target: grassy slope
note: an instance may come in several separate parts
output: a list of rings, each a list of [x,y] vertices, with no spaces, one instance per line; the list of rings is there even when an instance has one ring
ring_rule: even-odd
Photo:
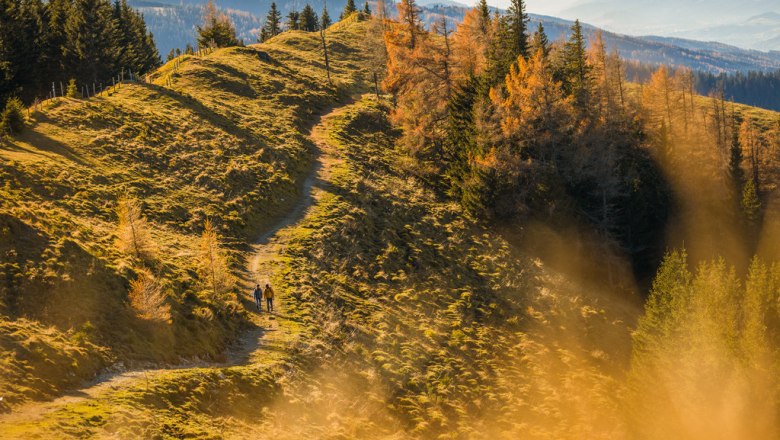
[[[386,117],[386,109],[370,99],[355,104],[329,121],[331,143],[347,162],[331,179],[327,193],[315,214],[298,228],[298,238],[286,248],[286,268],[279,277],[312,331],[299,359],[308,359],[306,372],[285,383],[285,393],[271,405],[269,421],[256,430],[278,438],[322,437],[363,438],[421,436],[427,438],[524,436],[544,438],[609,438],[621,424],[617,403],[608,392],[627,358],[629,308],[608,303],[560,280],[494,232],[464,218],[458,206],[441,199],[403,170]]]
[[[182,356],[218,356],[242,322],[241,316],[222,311],[199,296],[194,257],[203,220],[210,217],[219,225],[227,243],[237,249],[248,243],[297,197],[297,181],[310,165],[310,146],[302,131],[313,115],[335,102],[369,78],[357,63],[364,58],[357,49],[365,24],[335,26],[330,33],[334,85],[326,82],[317,34],[286,33],[259,48],[271,55],[271,62],[261,61],[256,48],[224,48],[204,57],[182,56],[177,70],[171,61],[153,75],[153,84],[124,84],[119,91],[86,101],[66,99],[44,104],[44,110],[33,114],[29,128],[19,137],[0,141],[0,325],[0,395],[4,395],[0,410],[26,399],[44,397],[93,375],[100,367],[117,360],[173,361]],[[128,282],[135,277],[131,262],[115,250],[116,198],[126,192],[141,199],[158,248],[154,271],[164,280],[174,312],[172,325],[153,324],[137,319],[127,300]]]
[[[501,236],[462,217],[459,207],[440,199],[401,169],[384,108],[368,97],[326,120],[330,155],[342,157],[341,165],[333,170],[313,212],[291,230],[274,278],[284,302],[286,326],[293,326],[297,342],[275,364],[259,358],[248,365],[217,369],[192,369],[158,376],[148,382],[108,393],[100,398],[67,405],[33,422],[2,426],[11,437],[28,438],[54,431],[64,436],[236,438],[259,437],[290,438],[347,438],[467,436],[490,437],[523,435],[539,438],[609,437],[620,424],[617,402],[609,396],[627,352],[627,312],[570,286],[512,247]]]
[[[386,108],[367,98],[327,121],[332,154],[344,157],[344,165],[334,172],[315,212],[290,232],[290,241],[274,280],[299,339],[293,351],[283,354],[272,367],[265,362],[220,369],[202,368],[164,374],[146,383],[59,409],[43,420],[8,431],[24,439],[56,430],[64,436],[174,437],[187,436],[199,438],[269,436],[280,438],[332,437],[337,438],[397,437],[614,438],[624,435],[619,386],[629,350],[629,323],[635,313],[627,304],[612,302],[590,286],[571,286],[497,233],[463,217],[460,210],[409,176],[393,146],[394,134],[386,122]],[[279,126],[282,134],[305,143],[297,128],[312,111],[303,103],[289,111],[283,102],[232,104],[240,83],[210,82],[216,91],[199,91],[200,60],[190,60],[174,74],[174,89],[187,93],[242,130],[262,130],[254,124],[246,125],[244,117],[259,121],[258,108],[279,105],[265,116],[263,130]],[[268,84],[299,75],[323,79],[323,71],[308,61],[317,48],[315,35],[284,34],[265,46],[275,60],[284,59],[298,69],[277,68]],[[159,205],[149,202],[147,208],[164,243],[192,243],[197,226],[176,222],[166,227],[164,201],[180,198],[158,196]],[[51,344],[68,359],[78,352],[65,350],[67,343],[84,353],[96,352],[85,335],[54,330],[40,342]],[[232,48],[212,55],[251,77],[252,52]],[[56,238],[31,207],[23,206],[17,196],[15,220]],[[338,25],[330,35],[354,47],[362,36],[359,25]],[[108,238],[93,250],[77,235],[73,241],[99,260],[113,262]],[[72,214],[71,195],[51,205],[73,224],[88,217]],[[220,212],[228,231],[240,231],[255,221],[240,214],[233,223],[228,212]],[[186,206],[223,210],[223,205],[204,198]],[[355,82],[344,63],[333,61],[344,69],[336,80],[347,85]],[[358,67],[362,55],[344,48],[340,55]],[[26,331],[44,334],[44,327],[33,321],[19,321]],[[96,224],[111,234],[110,207]],[[312,100],[324,106],[336,92]],[[164,67],[157,81],[163,84],[171,65]],[[296,158],[295,152],[279,151],[280,157]],[[268,132],[251,135],[265,141]],[[85,226],[83,234],[99,235]],[[184,255],[175,265],[188,263]],[[241,241],[242,232],[232,232]]]

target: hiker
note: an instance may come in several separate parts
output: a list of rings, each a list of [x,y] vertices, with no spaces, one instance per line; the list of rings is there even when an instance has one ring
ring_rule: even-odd
[[[266,300],[268,312],[272,312],[274,309],[273,304],[274,292],[270,285],[266,283],[265,289],[264,296]]]
[[[260,285],[261,284],[257,284],[255,290],[254,288],[253,294],[258,311],[262,312],[262,305],[263,291]]]

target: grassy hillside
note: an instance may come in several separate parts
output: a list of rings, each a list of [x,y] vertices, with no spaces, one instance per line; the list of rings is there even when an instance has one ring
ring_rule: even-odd
[[[427,438],[612,438],[622,423],[612,389],[627,358],[632,307],[566,282],[495,232],[465,218],[459,207],[439,197],[404,171],[404,161],[393,147],[394,135],[386,119],[388,108],[366,98],[330,120],[329,142],[346,163],[334,174],[317,213],[299,228],[298,237],[286,248],[285,268],[280,276],[297,309],[303,310],[313,334],[302,354],[310,360],[308,371],[285,382],[286,392],[270,409],[270,420],[257,430],[281,438],[319,437],[327,434],[350,438],[420,437]]]
[[[238,252],[298,197],[297,182],[311,164],[310,143],[302,133],[314,115],[351,93],[369,79],[360,62],[368,58],[357,49],[367,33],[365,24],[353,19],[329,31],[333,84],[327,83],[318,35],[292,31],[258,47],[220,49],[204,57],[185,56],[160,68],[150,84],[132,83],[89,100],[61,99],[44,103],[41,110],[32,113],[27,129],[20,136],[0,140],[0,308],[1,410],[26,399],[48,396],[95,374],[99,368],[120,361],[176,362],[181,357],[218,358],[244,321],[234,299],[221,303],[206,295],[195,266],[199,238],[206,218],[215,222],[226,248]],[[117,199],[124,195],[139,201],[155,245],[154,257],[144,262],[120,252],[116,244]],[[150,272],[163,291],[172,310],[171,322],[150,322],[139,317],[128,301],[129,284],[144,271]],[[230,252],[233,268],[241,265],[241,253]],[[271,61],[263,61],[260,51],[266,52]]]
[[[292,336],[287,350],[280,352],[281,365],[259,359],[243,366],[216,369],[197,368],[163,374],[127,389],[110,390],[93,400],[66,405],[26,423],[1,426],[13,437],[25,438],[50,430],[74,436],[237,438],[256,437],[292,438],[479,437],[522,436],[536,438],[610,438],[623,428],[617,397],[612,393],[628,361],[629,327],[634,308],[565,281],[496,233],[464,217],[458,206],[443,200],[409,175],[393,145],[395,135],[386,119],[387,108],[369,97],[328,117],[324,132],[334,164],[317,194],[318,204],[305,220],[287,232],[287,241],[273,278],[283,305],[279,329]]]
[[[258,47],[222,49],[203,57],[185,56],[160,68],[147,84],[131,84],[88,101],[69,99],[46,103],[19,137],[4,139],[0,151],[0,265],[0,410],[27,400],[48,398],[91,377],[103,367],[146,366],[151,370],[111,382],[0,418],[0,433],[14,438],[188,438],[474,438],[597,439],[630,438],[647,414],[630,412],[631,332],[640,313],[638,289],[630,278],[605,280],[613,265],[595,257],[581,227],[569,233],[533,223],[497,229],[467,216],[462,208],[413,175],[410,159],[395,145],[399,134],[388,121],[391,99],[358,94],[369,90],[375,58],[364,41],[377,35],[355,16],[329,28],[333,84],[327,83],[317,34],[287,32]],[[254,319],[264,337],[262,350],[237,356],[224,349],[248,322],[246,293],[237,282],[226,299],[212,297],[196,264],[205,220],[217,223],[234,277],[246,277],[251,242],[299,198],[299,182],[311,167],[313,140],[322,148],[312,211],[283,232],[275,250],[264,249],[265,268],[278,292],[279,315]],[[684,226],[710,233],[719,223],[696,224],[713,206],[692,204],[721,171],[718,156],[692,133],[679,144],[684,160],[663,165],[683,205]],[[120,251],[117,245],[117,200],[123,196],[139,200],[154,243],[153,257],[141,259]],[[127,297],[132,281],[150,275],[161,285],[172,313],[169,322],[144,318]],[[752,113],[761,129],[768,130],[775,115],[740,107],[742,114]],[[696,117],[706,126],[709,101],[700,98]],[[308,129],[328,112],[310,137]]]

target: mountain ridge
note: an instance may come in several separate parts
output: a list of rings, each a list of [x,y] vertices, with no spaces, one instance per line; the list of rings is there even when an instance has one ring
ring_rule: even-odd
[[[616,47],[624,58],[651,64],[670,64],[674,66],[684,66],[713,73],[732,73],[753,70],[768,71],[780,69],[780,53],[776,53],[745,49],[717,42],[704,42],[680,38],[652,36],[632,36],[604,31],[606,44],[611,47]],[[164,56],[173,48],[183,49],[186,44],[195,44],[195,26],[200,23],[201,11],[195,3],[172,4],[156,1],[132,0],[128,2],[144,14],[149,28],[155,36],[160,52]],[[267,10],[261,3],[252,3],[252,8],[240,10],[235,8],[249,3],[237,0],[223,2],[227,13],[235,23],[238,35],[247,45],[256,41]],[[425,21],[430,24],[439,16],[446,16],[455,21],[461,21],[469,7],[453,5],[448,2],[431,1],[428,6],[421,7]],[[552,16],[529,14],[532,30],[538,21],[544,22],[551,40],[567,37],[573,22]],[[343,3],[331,3],[329,10],[331,17],[337,17],[343,7]],[[281,11],[286,12],[299,3],[283,0],[277,3]],[[589,24],[582,24],[586,34],[591,35],[600,29]]]

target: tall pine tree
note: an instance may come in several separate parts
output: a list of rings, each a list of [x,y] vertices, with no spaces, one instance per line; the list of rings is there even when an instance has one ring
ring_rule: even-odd
[[[525,11],[525,5],[523,0],[511,0],[510,6],[507,12],[507,22],[509,33],[511,53],[515,61],[519,57],[528,58],[528,34],[527,29],[528,17]]]
[[[545,58],[549,56],[551,48],[550,44],[543,25],[540,20],[536,31],[533,35],[530,45],[530,49],[533,54],[541,50]]]
[[[565,44],[562,57],[562,67],[565,91],[574,98],[575,104],[581,111],[587,107],[591,90],[590,71],[591,69],[587,61],[587,56],[586,43],[582,31],[582,26],[577,19],[571,29],[572,33],[569,39]]]
[[[288,13],[286,25],[287,30],[300,30],[300,14],[298,11],[294,10]]]
[[[66,23],[66,30],[67,42],[64,52],[66,60],[66,69],[87,82],[98,82],[109,79],[118,69],[116,55],[116,49],[119,43],[116,28],[116,22],[113,18],[113,9],[108,2],[100,0],[75,0],[72,7]]]
[[[300,15],[300,29],[309,32],[313,32],[319,30],[319,19],[313,9],[309,4],[306,4],[303,9]]]
[[[271,7],[266,17],[266,21],[261,31],[260,41],[264,41],[277,35],[281,32],[281,20],[282,18],[280,13],[275,2],[271,2]]]
[[[357,11],[356,7],[355,2],[354,0],[347,0],[347,2],[343,11],[341,15],[341,19],[348,17],[348,16]]]
[[[323,9],[321,17],[320,24],[321,29],[326,29],[332,25],[332,21],[328,13],[327,8],[326,6],[323,6]]]
[[[239,41],[237,40],[235,28],[229,17],[225,14],[218,11],[212,0],[209,0],[204,7],[204,20],[203,25],[197,28],[198,34],[198,43],[200,47],[211,47],[209,46],[224,47],[235,46],[239,45]]]

